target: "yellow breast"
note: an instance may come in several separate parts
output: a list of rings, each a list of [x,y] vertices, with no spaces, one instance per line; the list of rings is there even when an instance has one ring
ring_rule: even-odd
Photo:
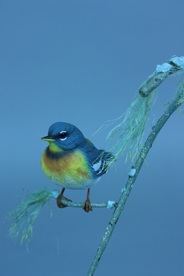
[[[66,188],[75,189],[82,189],[90,186],[90,184],[93,179],[92,173],[90,172],[85,156],[78,150],[72,152],[62,156],[59,158],[53,158],[49,156],[46,149],[43,153],[41,160],[41,165],[42,169],[45,174],[50,180],[56,184]]]

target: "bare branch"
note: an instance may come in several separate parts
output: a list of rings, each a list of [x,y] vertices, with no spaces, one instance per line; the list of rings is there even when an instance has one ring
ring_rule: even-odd
[[[139,92],[142,97],[146,97],[156,88],[170,75],[176,73],[176,72],[184,69],[184,59],[183,55],[182,57],[173,56],[170,60],[166,62],[161,65],[157,65],[156,70],[152,73],[141,87],[140,86]]]
[[[143,147],[135,164],[132,168],[136,170],[134,175],[133,176],[129,176],[128,180],[123,190],[117,206],[113,214],[107,227],[103,237],[99,246],[97,252],[89,270],[87,276],[92,276],[94,273],[97,267],[101,257],[108,243],[113,231],[122,211],[123,211],[125,204],[132,189],[134,183],[137,177],[145,159],[149,151],[150,150],[155,139],[162,128],[174,111],[183,103],[184,103],[184,81],[181,86],[176,95],[164,113],[153,128]]]

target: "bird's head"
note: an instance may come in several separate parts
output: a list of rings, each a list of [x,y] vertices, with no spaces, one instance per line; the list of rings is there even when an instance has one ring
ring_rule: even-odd
[[[81,131],[76,127],[75,126],[68,123],[60,122],[58,122],[51,125],[48,131],[48,136],[41,138],[44,141],[48,141],[49,143],[49,148],[53,151],[71,150],[77,148],[78,146],[82,146],[85,141],[85,139]]]

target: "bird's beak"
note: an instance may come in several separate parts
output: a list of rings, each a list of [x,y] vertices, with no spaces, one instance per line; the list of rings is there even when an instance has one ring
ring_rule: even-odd
[[[53,138],[49,136],[46,136],[40,139],[44,141],[48,141],[51,142],[56,140],[54,139]]]

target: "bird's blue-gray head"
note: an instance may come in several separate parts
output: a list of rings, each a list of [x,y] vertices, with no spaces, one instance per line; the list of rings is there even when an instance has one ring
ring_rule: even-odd
[[[85,139],[82,133],[78,128],[71,124],[62,122],[57,122],[53,124],[52,124],[49,129],[48,132],[48,136],[43,137],[42,140],[53,142],[62,149],[67,150],[71,150],[83,145],[85,143]]]

